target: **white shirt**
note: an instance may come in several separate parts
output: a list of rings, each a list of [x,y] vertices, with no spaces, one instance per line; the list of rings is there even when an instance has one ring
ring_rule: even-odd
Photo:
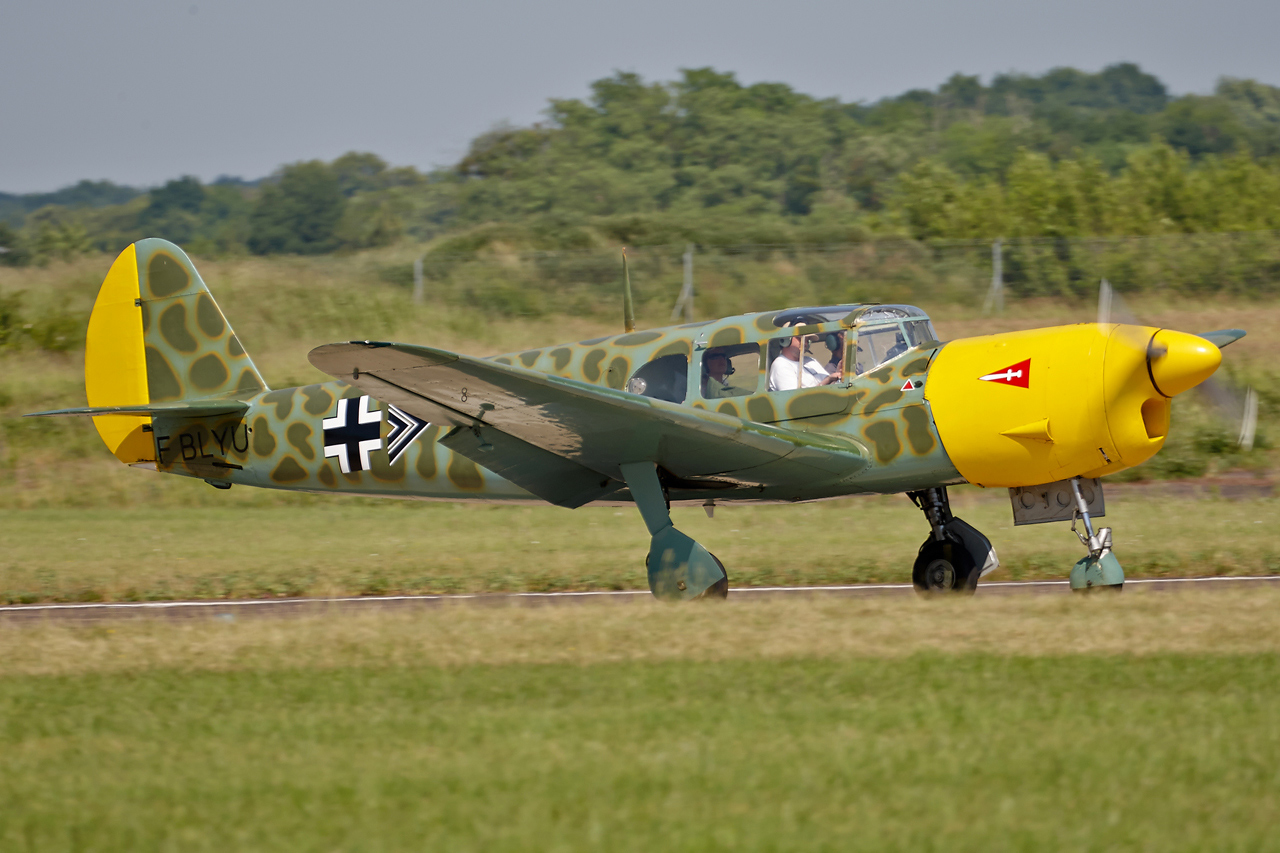
[[[805,356],[803,371],[798,362],[790,360],[784,355],[778,355],[770,366],[768,381],[768,390],[772,391],[793,390],[820,386],[830,375],[815,358]]]

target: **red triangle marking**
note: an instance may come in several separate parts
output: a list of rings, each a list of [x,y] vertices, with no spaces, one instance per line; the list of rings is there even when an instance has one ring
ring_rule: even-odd
[[[914,387],[911,380],[907,380],[904,384],[900,389],[900,391],[906,391],[913,390]]]
[[[1029,388],[1030,368],[1030,358],[979,377],[979,380],[1025,388]]]

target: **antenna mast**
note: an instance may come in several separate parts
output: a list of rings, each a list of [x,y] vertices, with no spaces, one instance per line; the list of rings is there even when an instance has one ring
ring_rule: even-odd
[[[623,295],[624,307],[624,326],[625,332],[629,333],[633,331],[635,326],[633,300],[626,253],[626,248],[623,247],[622,253],[624,272],[624,291]]]

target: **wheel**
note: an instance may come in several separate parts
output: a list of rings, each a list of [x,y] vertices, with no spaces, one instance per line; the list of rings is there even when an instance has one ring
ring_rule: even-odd
[[[723,600],[727,598],[729,587],[727,572],[723,564],[714,554],[709,554],[724,573],[724,576],[693,599],[696,600]]]
[[[948,592],[971,594],[976,590],[978,575],[975,562],[967,550],[961,544],[948,540],[940,542],[930,537],[921,547],[913,567],[912,581],[917,593],[926,596]]]

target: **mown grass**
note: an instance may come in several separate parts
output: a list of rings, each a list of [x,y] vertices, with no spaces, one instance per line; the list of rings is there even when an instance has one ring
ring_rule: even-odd
[[[1270,849],[1280,784],[1280,626],[1273,617],[1280,595],[1264,590],[1250,595],[1140,595],[920,602],[913,599],[761,601],[705,607],[625,606],[542,608],[447,607],[411,615],[175,624],[142,620],[95,626],[1,626],[8,653],[0,659],[0,842],[4,850],[713,850]]]
[[[429,666],[452,670],[474,666],[639,664],[901,657],[938,654],[1039,657],[1191,654],[1244,655],[1280,652],[1280,585],[1244,589],[1223,587],[1178,593],[1132,588],[1118,595],[1092,596],[1058,594],[921,600],[913,596],[850,598],[823,596],[731,599],[725,602],[673,606],[642,597],[585,604],[550,605],[449,601],[411,611],[341,611],[320,603],[287,618],[252,616],[256,611],[224,611],[214,618],[173,621],[134,615],[82,625],[66,614],[37,621],[0,622],[5,653],[0,659],[0,677],[120,675],[166,670],[196,672],[368,669]]]
[[[199,507],[0,511],[0,602],[143,600],[647,588],[643,563],[649,539],[635,509],[535,507],[312,499],[304,506],[259,506],[256,491],[246,489],[239,504]],[[911,564],[927,530],[922,514],[903,496],[856,498],[797,506],[722,506],[711,520],[698,508],[675,508],[673,517],[679,527],[703,542],[727,564],[733,586],[883,582],[909,583]],[[1124,487],[1110,494],[1105,522],[1116,529],[1116,551],[1130,577],[1263,574],[1280,573],[1280,501],[1268,497],[1237,501],[1156,493],[1140,487]],[[968,488],[956,490],[954,511],[990,535],[1003,564],[988,580],[1063,578],[1083,550],[1063,524],[1013,528],[1007,495]],[[214,499],[235,500],[196,482],[176,483]],[[152,473],[125,471],[144,488],[163,481]]]

